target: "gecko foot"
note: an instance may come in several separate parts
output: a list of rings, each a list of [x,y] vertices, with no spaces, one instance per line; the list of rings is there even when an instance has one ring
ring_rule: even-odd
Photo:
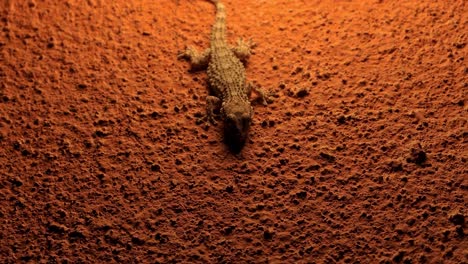
[[[215,120],[216,115],[215,111],[217,111],[221,106],[221,101],[218,97],[212,96],[207,96],[206,101],[206,113],[199,118],[195,123],[200,124],[204,123],[206,125],[204,126],[209,126],[211,124],[216,125],[217,123],[216,118]]]
[[[181,60],[188,60],[190,63],[192,71],[193,70],[198,70],[205,69],[208,65],[208,64],[210,57],[210,49],[206,49],[206,50],[200,53],[195,48],[188,46],[185,50],[178,53],[177,58]]]
[[[206,126],[204,127],[209,127],[211,125],[217,125],[217,122],[214,116],[212,115],[205,114],[200,117],[196,119],[196,124],[199,125],[203,124]]]
[[[246,42],[243,38],[239,38],[237,41],[237,45],[236,46],[231,48],[237,58],[239,58],[242,62],[246,63],[249,57],[254,53],[253,49],[255,48],[257,44],[252,41],[252,39],[248,39]]]
[[[265,106],[269,105],[268,104],[273,102],[272,98],[271,97],[271,93],[270,93],[266,91],[262,88],[257,85],[255,85],[251,83],[248,84],[248,87],[249,95],[252,90],[258,95],[258,98],[255,99],[259,101]]]

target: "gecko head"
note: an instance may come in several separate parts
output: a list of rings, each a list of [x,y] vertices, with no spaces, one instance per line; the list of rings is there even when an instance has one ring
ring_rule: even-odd
[[[224,124],[224,133],[225,141],[228,146],[230,150],[237,153],[241,151],[247,139],[249,129],[251,124],[252,116],[252,108],[249,101],[231,101],[223,104],[222,108],[222,112],[224,116],[225,123]]]

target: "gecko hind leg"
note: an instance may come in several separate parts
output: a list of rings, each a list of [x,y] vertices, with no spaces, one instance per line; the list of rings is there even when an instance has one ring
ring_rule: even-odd
[[[179,58],[177,59],[184,59],[189,61],[191,66],[191,70],[195,71],[202,70],[206,69],[208,65],[210,58],[210,54],[211,52],[209,48],[204,50],[202,53],[198,52],[194,47],[188,46],[185,51],[180,52],[177,57]]]
[[[237,46],[231,47],[231,49],[237,58],[243,62],[245,64],[249,58],[253,53],[253,48],[257,45],[250,39],[246,41],[245,42],[243,38],[239,38],[237,41]]]

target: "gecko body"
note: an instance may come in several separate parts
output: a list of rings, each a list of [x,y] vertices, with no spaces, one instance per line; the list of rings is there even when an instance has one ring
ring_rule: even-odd
[[[226,36],[226,14],[224,4],[217,0],[209,0],[216,6],[216,18],[212,28],[210,43],[210,47],[201,53],[197,52],[194,48],[189,47],[178,56],[189,61],[193,70],[207,69],[208,81],[210,90],[210,94],[206,100],[206,114],[203,119],[208,122],[215,123],[215,111],[220,108],[220,113],[224,122],[224,133],[225,141],[232,151],[238,152],[242,149],[247,139],[250,126],[252,121],[253,111],[249,97],[253,88],[259,94],[265,106],[267,103],[265,94],[262,89],[257,88],[250,84],[246,83],[245,70],[244,64],[251,55],[251,51],[254,45],[252,41],[246,41],[239,39],[236,46],[232,47],[227,43]]]

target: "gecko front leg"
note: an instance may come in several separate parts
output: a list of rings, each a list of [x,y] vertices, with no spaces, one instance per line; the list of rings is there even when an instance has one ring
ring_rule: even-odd
[[[270,104],[272,101],[271,97],[270,99],[270,94],[269,94],[263,89],[257,85],[252,84],[254,83],[249,82],[246,86],[247,90],[247,93],[249,96],[250,97],[252,90],[255,91],[258,96],[258,98],[257,99],[261,101],[264,106],[267,106],[269,102]]]
[[[207,125],[211,124],[216,125],[216,121],[215,118],[216,114],[215,112],[219,110],[221,107],[221,103],[222,103],[221,99],[215,96],[210,95],[206,97],[206,113],[202,117],[197,120],[197,124],[205,123]]]

